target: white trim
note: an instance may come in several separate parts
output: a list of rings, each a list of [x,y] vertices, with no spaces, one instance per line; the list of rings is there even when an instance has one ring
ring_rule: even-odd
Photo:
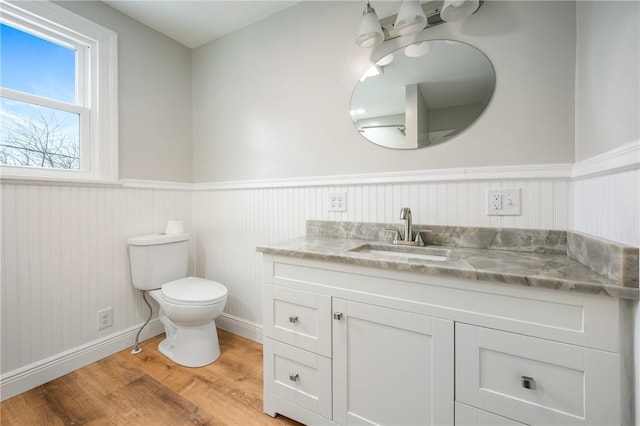
[[[345,175],[319,176],[315,177],[236,181],[197,183],[193,183],[193,190],[199,191],[291,187],[355,185],[365,184],[404,183],[441,181],[497,180],[520,179],[570,179],[572,168],[572,164],[547,164],[545,165],[496,166],[469,168],[461,168],[391,172]]]
[[[83,105],[73,104],[53,99],[43,97],[24,92],[20,92],[9,88],[0,87],[0,96],[6,98],[21,102],[43,107],[62,111],[80,115],[85,113],[87,110]]]
[[[119,124],[118,115],[119,108],[118,61],[118,38],[117,33],[108,30],[110,35],[103,36],[99,41],[99,48],[97,54],[98,68],[94,68],[98,94],[93,110],[97,109],[100,116],[93,118],[92,133],[92,138],[97,137],[99,141],[98,147],[99,153],[92,167],[96,167],[97,178],[118,180],[119,174],[119,134],[118,128]]]
[[[151,189],[176,190],[187,191],[191,191],[195,188],[192,183],[175,182],[165,181],[146,180],[134,179],[121,179],[120,182],[124,188]]]
[[[129,179],[115,180],[73,179],[74,180],[58,177],[42,178],[30,176],[10,175],[0,175],[0,184],[44,185],[59,186],[107,187],[120,187],[130,189],[151,189],[168,190],[193,191],[193,184],[189,183],[162,181]]]
[[[575,163],[573,169],[572,178],[577,179],[602,174],[608,174],[634,168],[640,167],[640,141],[636,141],[621,146],[614,149],[579,162]]]
[[[506,166],[429,170],[400,172],[391,172],[294,178],[198,183],[192,183],[135,179],[107,180],[77,179],[73,181],[57,178],[48,178],[26,177],[18,175],[0,174],[0,183],[23,184],[48,184],[57,185],[61,184],[91,186],[120,186],[127,188],[191,191],[200,191],[294,187],[337,186],[367,184],[428,182],[433,181],[503,180],[514,179],[568,179],[571,174],[571,164],[551,164],[549,165]]]
[[[5,172],[0,167],[0,184],[36,185],[63,186],[101,187],[118,187],[122,186],[122,182],[115,180],[84,179],[79,177],[68,178],[61,176],[40,177],[34,176],[3,173]]]
[[[258,343],[263,343],[263,328],[261,324],[255,323],[239,317],[225,313],[222,313],[215,321],[217,327],[224,330],[248,339]]]
[[[2,401],[43,384],[132,346],[135,342],[135,337],[142,324],[140,324],[61,353],[2,375],[0,379],[0,397]],[[164,332],[164,328],[161,322],[156,318],[147,325],[141,334],[141,340],[146,340]]]

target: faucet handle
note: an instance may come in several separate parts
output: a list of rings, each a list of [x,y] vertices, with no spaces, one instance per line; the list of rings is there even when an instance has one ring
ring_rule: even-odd
[[[425,241],[422,236],[422,233],[429,233],[434,232],[430,229],[420,229],[416,231],[415,241],[416,244],[420,246],[424,246],[425,245]]]
[[[395,244],[400,240],[402,239],[400,232],[397,228],[396,228],[390,227],[392,228],[387,228],[383,231],[395,232],[394,237],[393,243]]]

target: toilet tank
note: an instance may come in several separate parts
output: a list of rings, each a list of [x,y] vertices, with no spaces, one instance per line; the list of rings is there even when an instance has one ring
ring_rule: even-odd
[[[165,283],[186,277],[188,272],[189,234],[154,234],[128,238],[132,283],[135,288],[141,290],[151,290],[160,288]]]

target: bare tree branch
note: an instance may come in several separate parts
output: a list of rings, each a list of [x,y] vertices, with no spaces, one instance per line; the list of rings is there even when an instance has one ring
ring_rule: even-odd
[[[53,113],[45,116],[42,109],[37,108],[35,113],[28,119],[15,115],[5,116],[2,123],[4,128],[0,133],[0,164],[47,168],[66,169],[79,169],[80,160],[78,139],[70,136],[67,124]]]

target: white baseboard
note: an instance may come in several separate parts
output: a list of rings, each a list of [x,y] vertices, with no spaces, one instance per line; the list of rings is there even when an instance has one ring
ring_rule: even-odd
[[[217,327],[229,332],[259,343],[263,343],[263,330],[262,325],[241,318],[230,314],[222,313],[215,321]]]
[[[136,335],[142,324],[135,326],[55,355],[37,362],[4,374],[0,378],[0,400],[2,401],[34,388],[101,359],[134,345]],[[164,332],[164,328],[161,322],[156,318],[149,323],[141,333],[140,340],[143,341],[160,334]]]
[[[141,324],[105,337],[7,373],[0,377],[0,402],[5,400],[62,376],[134,345],[136,336]],[[222,329],[262,344],[262,326],[235,316],[223,313],[216,321],[216,325]],[[149,323],[141,333],[140,340],[143,341],[165,332],[161,322],[156,318]]]

